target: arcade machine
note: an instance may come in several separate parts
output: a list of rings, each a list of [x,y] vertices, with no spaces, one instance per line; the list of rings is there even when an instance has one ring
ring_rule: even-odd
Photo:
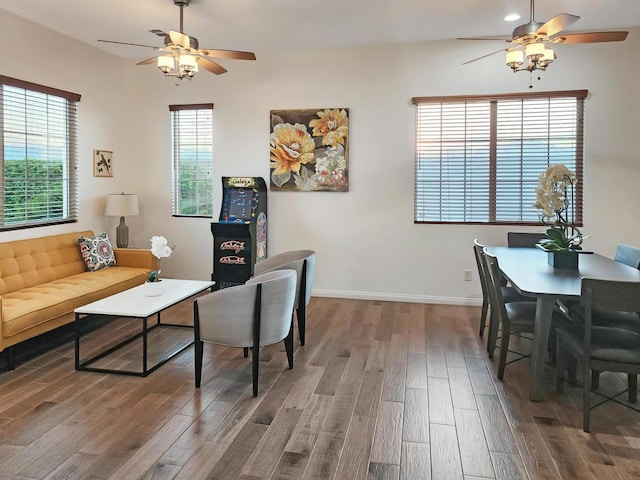
[[[214,238],[213,256],[214,262],[212,280],[216,282],[213,289],[217,290],[235,285],[244,284],[253,274],[253,268],[256,261],[266,258],[267,254],[267,190],[265,180],[259,177],[222,177],[223,197],[219,221],[211,223],[211,231]]]

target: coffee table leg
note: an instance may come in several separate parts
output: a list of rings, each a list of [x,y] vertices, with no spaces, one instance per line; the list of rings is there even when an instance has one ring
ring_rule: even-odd
[[[143,363],[142,370],[144,376],[148,373],[147,370],[147,319],[146,316],[143,320]]]
[[[80,316],[77,312],[75,315],[75,326],[74,324],[75,330],[75,370],[79,370],[80,360]]]

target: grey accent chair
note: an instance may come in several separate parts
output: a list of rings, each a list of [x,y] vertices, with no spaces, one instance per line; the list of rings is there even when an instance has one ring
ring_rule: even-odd
[[[501,323],[502,331],[497,378],[503,379],[510,339],[513,334],[527,333],[533,334],[534,330],[536,307],[536,302],[513,302],[505,303],[499,283],[502,276],[499,267],[497,258],[485,251],[485,256],[489,280],[490,305],[496,317],[492,320]],[[565,325],[571,322],[558,311],[553,310],[550,336],[553,338],[555,329],[559,325]]]
[[[303,347],[305,344],[306,320],[306,307],[310,301],[316,264],[316,253],[312,250],[297,250],[293,251],[287,251],[267,258],[256,263],[254,267],[254,274],[257,275],[273,271],[284,269],[294,269],[297,273],[296,296],[294,308],[296,313],[298,324],[300,343]]]
[[[559,394],[563,391],[565,369],[570,358],[574,358],[582,365],[583,383],[583,428],[585,432],[590,432],[590,410],[604,402],[591,405],[590,371],[600,372],[605,371],[628,373],[628,394],[630,402],[635,403],[637,398],[637,376],[640,371],[640,333],[620,328],[595,325],[593,321],[595,311],[600,316],[618,312],[640,312],[640,283],[611,281],[583,278],[581,290],[581,304],[584,308],[584,324],[557,328],[557,369],[556,386]],[[617,401],[616,397],[624,392],[604,399]],[[634,408],[624,403],[617,402],[628,407]]]
[[[507,232],[507,243],[508,247],[522,248],[527,247],[535,247],[538,242],[542,239],[547,238],[544,232],[540,233],[536,232],[535,233],[527,232]]]
[[[195,386],[200,389],[203,358],[203,343],[205,342],[252,349],[252,363],[253,397],[258,395],[259,347],[284,341],[289,367],[293,369],[293,327],[291,314],[295,300],[297,274],[295,270],[279,270],[255,276],[242,285],[238,285],[206,294],[196,299],[194,303],[195,371]]]
[[[474,241],[474,253],[481,285],[483,299],[480,321],[480,327],[479,336],[482,337],[486,326],[487,315],[489,318],[489,337],[487,341],[487,349],[492,359],[497,337],[498,324],[494,319],[493,311],[489,309],[490,303],[489,283],[491,280],[488,276],[486,261],[484,257],[484,247],[476,238]],[[502,285],[502,279],[500,287],[503,300],[506,303],[522,301],[528,301],[535,302],[535,298],[525,296],[518,293],[516,289],[510,286]]]

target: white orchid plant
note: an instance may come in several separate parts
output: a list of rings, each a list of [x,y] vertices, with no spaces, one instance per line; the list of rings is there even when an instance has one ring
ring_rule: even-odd
[[[536,189],[536,201],[532,206],[539,210],[542,223],[550,227],[546,232],[547,238],[539,242],[540,247],[547,251],[582,250],[581,245],[585,237],[575,226],[574,218],[569,220],[570,204],[573,199],[573,190],[577,182],[576,174],[563,165],[558,164],[549,166],[539,177],[539,183]]]
[[[161,272],[160,267],[160,259],[169,257],[172,253],[176,246],[170,247],[167,240],[164,236],[153,236],[151,239],[151,251],[153,255],[157,258],[157,269],[151,272],[147,276],[147,282],[156,282],[160,281],[159,276]]]

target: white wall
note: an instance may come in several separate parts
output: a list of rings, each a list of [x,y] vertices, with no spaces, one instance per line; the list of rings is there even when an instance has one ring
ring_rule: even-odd
[[[0,241],[34,237],[88,229],[101,232],[117,220],[103,216],[106,194],[120,192],[118,167],[124,147],[123,136],[125,129],[123,121],[123,80],[125,71],[121,60],[26,20],[0,9],[0,30],[6,39],[14,39],[2,51],[0,58],[0,74],[27,81],[76,93],[81,95],[78,113],[79,124],[78,165],[80,204],[79,223],[6,232],[0,233]],[[93,178],[93,149],[113,150],[117,176],[113,178]]]
[[[315,249],[319,253],[314,295],[456,303],[476,303],[480,293],[471,246],[475,237],[486,243],[505,244],[508,227],[417,225],[413,224],[413,161],[414,115],[411,96],[520,92],[529,90],[529,74],[509,72],[500,54],[463,67],[461,63],[495,49],[486,42],[447,41],[395,46],[268,53],[256,49],[257,62],[220,61],[230,72],[217,77],[203,71],[191,82],[166,79],[152,66],[139,67],[128,59],[120,73],[115,59],[75,44],[68,46],[87,55],[87,50],[99,60],[85,59],[96,68],[105,64],[114,66],[94,77],[82,67],[73,68],[74,76],[54,75],[41,66],[26,71],[30,80],[82,93],[82,147],[90,154],[92,148],[114,149],[114,179],[95,179],[85,175],[88,186],[81,195],[91,206],[83,209],[82,223],[98,231],[105,224],[114,235],[115,219],[106,224],[98,208],[104,194],[114,191],[136,192],[141,202],[140,216],[128,218],[132,246],[147,247],[150,235],[164,234],[178,249],[161,265],[165,275],[209,279],[212,267],[212,239],[209,219],[172,218],[170,207],[171,163],[168,104],[214,102],[214,176],[269,176],[269,111],[273,109],[343,107],[350,109],[350,191],[346,193],[310,192],[269,192],[269,252],[303,248]],[[640,175],[639,149],[640,99],[636,88],[640,65],[628,61],[640,47],[640,29],[634,29],[624,43],[558,46],[558,60],[532,86],[537,90],[589,89],[585,115],[585,233],[593,234],[586,247],[611,257],[618,241],[640,245],[640,229],[633,215],[640,199],[637,186]],[[29,36],[49,37],[63,43],[70,41],[29,25]],[[220,209],[220,184],[215,182],[214,213]],[[463,282],[463,269],[472,269],[474,281]],[[2,73],[13,72],[2,63]]]

